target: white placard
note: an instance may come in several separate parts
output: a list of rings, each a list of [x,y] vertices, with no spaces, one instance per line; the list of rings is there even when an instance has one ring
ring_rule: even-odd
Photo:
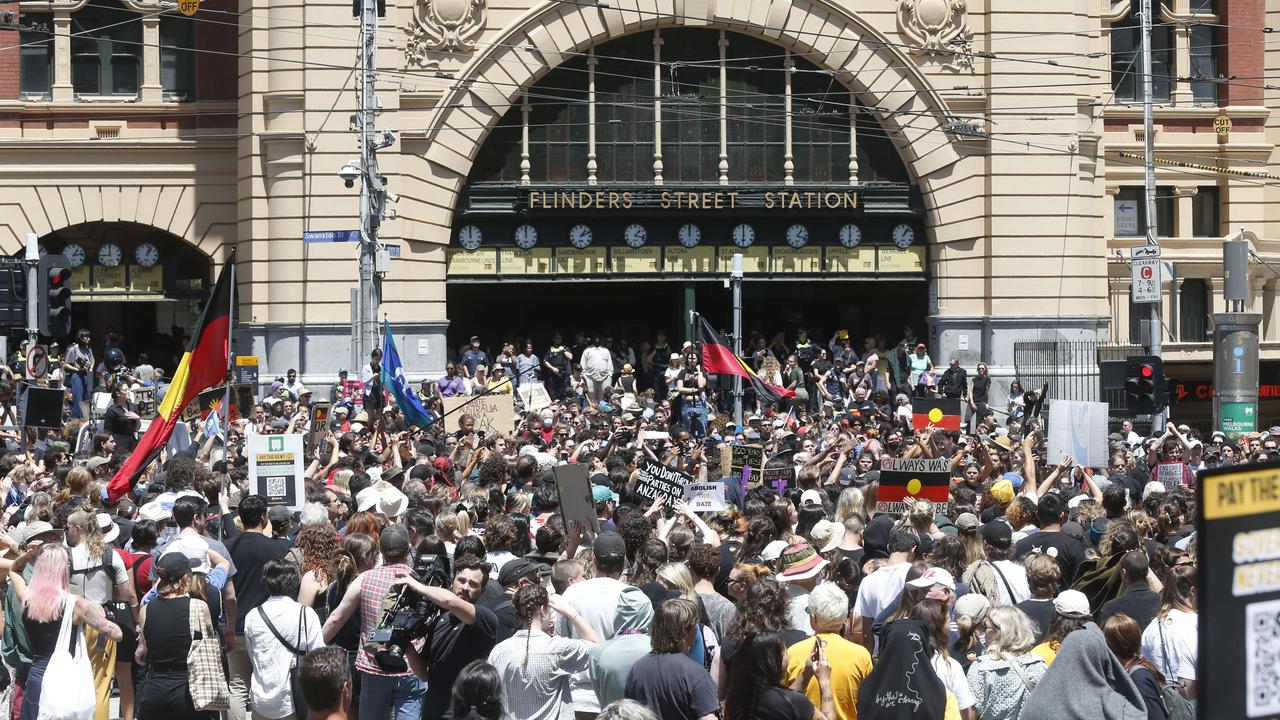
[[[1048,432],[1048,455],[1046,461],[1051,465],[1061,461],[1064,454],[1073,457],[1078,465],[1095,468],[1105,468],[1107,464],[1107,421],[1109,408],[1108,403],[1056,400],[1049,403]]]
[[[717,481],[715,482],[707,482],[691,483],[685,486],[684,493],[684,500],[691,509],[697,512],[718,512],[726,508],[725,495],[725,487],[723,482]]]
[[[551,399],[542,382],[538,381],[528,380],[520,384],[517,389],[526,411],[538,411],[551,405]]]
[[[1157,463],[1157,478],[1165,487],[1167,491],[1171,492],[1179,488],[1182,484],[1184,472],[1183,473],[1184,463],[1178,463],[1168,462],[1168,463]]]
[[[285,506],[300,512],[306,500],[303,457],[303,434],[270,435],[255,434],[248,437],[246,446],[252,493],[265,497],[269,506]]]

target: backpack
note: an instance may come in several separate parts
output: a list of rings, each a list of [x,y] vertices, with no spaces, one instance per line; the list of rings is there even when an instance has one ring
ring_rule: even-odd
[[[1163,659],[1166,667],[1161,671],[1165,673],[1166,681],[1160,688],[1161,699],[1167,713],[1169,720],[1196,720],[1196,711],[1191,702],[1182,695],[1183,683],[1177,679],[1168,666],[1170,656],[1165,642],[1164,625],[1161,618],[1157,617],[1156,621],[1159,633]]]

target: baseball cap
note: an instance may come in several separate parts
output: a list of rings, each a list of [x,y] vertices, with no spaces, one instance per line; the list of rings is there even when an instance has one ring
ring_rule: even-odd
[[[1088,598],[1082,592],[1069,589],[1059,593],[1054,600],[1054,610],[1059,614],[1071,618],[1087,618],[1091,616]]]
[[[787,542],[783,540],[776,540],[767,544],[761,552],[761,559],[768,563],[772,563],[778,559],[787,547]]]
[[[404,525],[396,523],[390,525],[382,531],[379,537],[379,547],[384,556],[388,555],[398,557],[404,554],[409,548],[410,533]]]
[[[606,532],[600,534],[596,539],[593,545],[593,549],[596,557],[625,557],[626,551],[626,545],[624,540],[621,535],[615,532]]]
[[[498,575],[498,582],[504,587],[508,587],[514,584],[521,579],[540,571],[543,566],[521,558],[516,558],[505,563],[500,571]]]
[[[601,485],[592,485],[592,496],[594,504],[609,501],[618,502],[619,498],[618,494],[612,491],[609,487]]]
[[[1012,543],[1012,529],[1008,524],[1001,520],[993,520],[982,525],[980,533],[985,542],[999,549],[1006,549],[1010,547]]]
[[[1014,490],[1010,481],[1002,479],[992,485],[990,491],[991,496],[996,503],[1002,507],[1009,505],[1012,501],[1014,496]]]
[[[822,495],[820,492],[814,489],[808,489],[803,492],[801,496],[801,505],[816,505],[820,506],[823,504]]]
[[[935,567],[930,567],[922,575],[914,580],[909,581],[905,584],[918,588],[930,588],[936,585],[941,585],[952,590],[955,590],[955,582],[953,576],[946,569]]]
[[[290,507],[281,505],[270,506],[267,513],[269,519],[274,524],[283,524],[291,521],[292,515]]]
[[[845,532],[843,525],[826,519],[822,519],[816,522],[811,529],[809,534],[817,548],[819,553],[825,553],[835,549],[843,539]]]
[[[1001,477],[1001,479],[1009,481],[1013,489],[1016,490],[1020,489],[1024,480],[1021,474],[1014,472],[1006,472]]]
[[[975,514],[966,512],[958,516],[955,521],[956,528],[960,530],[972,530],[978,528],[979,524],[979,520]]]
[[[157,575],[161,580],[172,581],[190,574],[192,570],[190,560],[184,553],[170,551],[161,556],[155,563]]]

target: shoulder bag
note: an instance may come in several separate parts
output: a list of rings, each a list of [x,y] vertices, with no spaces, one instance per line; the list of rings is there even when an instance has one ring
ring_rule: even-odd
[[[299,663],[305,652],[301,648],[305,639],[304,631],[305,615],[305,606],[300,607],[297,628],[297,644],[292,644],[287,641],[274,625],[260,605],[257,609],[258,614],[269,630],[281,645],[294,656],[290,669],[289,676],[294,718],[298,720],[307,720],[309,713],[300,682],[299,673]]]
[[[230,709],[230,690],[223,670],[221,641],[208,618],[203,602],[192,600],[189,609],[189,628],[192,639],[187,658],[189,691],[196,711],[225,711]]]
[[[1157,616],[1156,621],[1159,633],[1164,666],[1162,669],[1165,675],[1165,683],[1160,689],[1160,695],[1170,720],[1195,720],[1196,714],[1193,704],[1182,694],[1184,683],[1170,669],[1170,654],[1165,640],[1164,625],[1164,619]]]

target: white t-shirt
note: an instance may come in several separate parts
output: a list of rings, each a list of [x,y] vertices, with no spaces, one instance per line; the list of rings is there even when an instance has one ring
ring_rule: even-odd
[[[566,589],[563,595],[564,602],[569,605],[594,629],[602,642],[614,637],[618,602],[622,590],[630,586],[616,579],[607,577],[598,577],[575,583]],[[574,674],[572,693],[574,707],[577,712],[600,713],[599,701],[590,682],[589,671],[584,671]],[[556,635],[562,637],[581,639],[564,616],[556,615]]]
[[[955,695],[958,709],[962,711],[976,703],[966,675],[958,662],[947,654],[935,654],[931,660],[931,665],[948,691]]]
[[[897,601],[904,587],[906,574],[912,564],[905,562],[897,565],[883,566],[866,577],[860,585],[854,608],[856,616],[875,619],[881,615],[885,609]],[[869,631],[870,627],[863,630]]]
[[[789,597],[790,622],[793,629],[800,630],[810,636],[814,633],[807,608],[810,591],[796,583],[789,582],[784,585]]]
[[[1014,605],[1031,597],[1025,569],[1021,564],[1008,560],[998,560],[991,563],[998,569],[997,580],[999,591],[1000,605]],[[1010,599],[1008,589],[1013,589],[1014,596]],[[1005,580],[1009,584],[1006,588]],[[1003,573],[1003,580],[1000,579]]]
[[[112,600],[114,596],[114,586],[128,582],[128,574],[120,555],[108,546],[105,554],[109,556],[110,569],[105,568],[102,555],[91,558],[86,544],[82,543],[70,549],[70,556],[72,565],[71,592],[95,604],[101,604]],[[89,572],[75,572],[79,570],[87,570],[93,568],[102,568],[89,570]]]
[[[1152,663],[1167,678],[1175,677],[1192,681],[1196,680],[1196,666],[1198,651],[1198,614],[1172,609],[1165,616],[1154,619],[1143,632],[1141,647],[1142,656]],[[1161,625],[1163,625],[1163,643],[1161,636]]]

